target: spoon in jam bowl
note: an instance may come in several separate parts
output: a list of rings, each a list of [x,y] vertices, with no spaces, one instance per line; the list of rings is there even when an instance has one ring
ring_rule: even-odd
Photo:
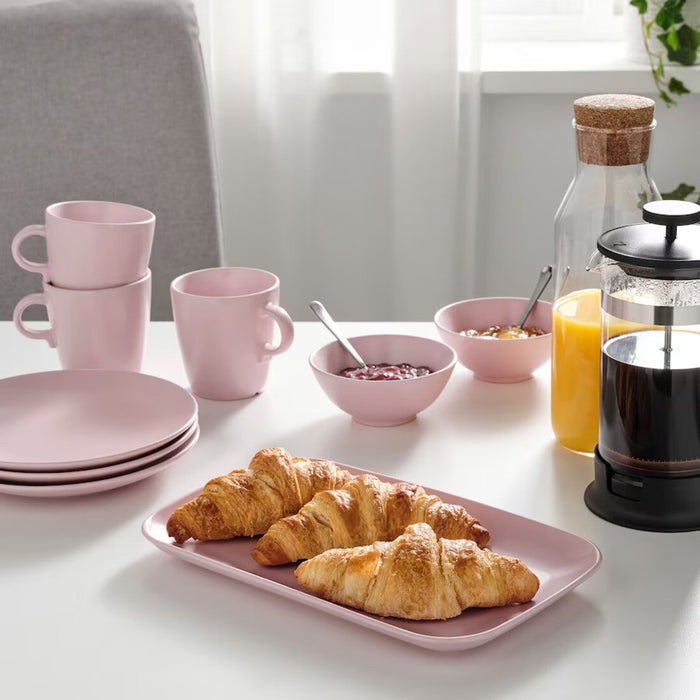
[[[361,368],[366,368],[367,364],[352,345],[339,328],[336,323],[327,311],[321,302],[317,301],[311,301],[309,305],[312,311],[336,338],[343,347],[353,358]]]
[[[547,286],[552,276],[552,266],[550,265],[543,268],[540,273],[536,286],[516,327],[516,329],[522,329],[526,321],[533,309],[536,302],[537,302]]]

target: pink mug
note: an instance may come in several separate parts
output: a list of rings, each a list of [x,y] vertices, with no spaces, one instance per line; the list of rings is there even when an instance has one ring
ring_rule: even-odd
[[[266,382],[270,359],[288,349],[294,338],[293,323],[286,311],[279,306],[280,282],[274,274],[263,270],[231,267],[205,269],[184,274],[171,282],[171,299],[176,329],[185,367],[193,393],[203,398],[217,400],[236,400],[250,397],[261,392]],[[280,340],[277,345],[272,345],[275,327],[279,326]]]
[[[148,210],[128,204],[98,201],[70,201],[51,205],[45,210],[45,224],[27,226],[14,236],[11,252],[18,265],[26,270],[42,274],[44,281],[67,289],[100,289],[129,284],[143,278],[148,268],[155,227],[155,215]],[[47,262],[37,262],[26,259],[19,250],[24,240],[33,236],[45,237]]]
[[[47,282],[43,283],[44,292],[31,294],[19,301],[14,310],[13,319],[18,331],[29,338],[46,340],[51,348],[57,348],[62,369],[113,369],[139,372],[142,364],[147,327],[150,317],[151,285],[151,270],[143,278],[130,284],[106,289],[86,290],[63,289]],[[33,305],[44,305],[47,309],[50,325],[49,330],[35,330],[26,327],[22,319],[23,310]]]

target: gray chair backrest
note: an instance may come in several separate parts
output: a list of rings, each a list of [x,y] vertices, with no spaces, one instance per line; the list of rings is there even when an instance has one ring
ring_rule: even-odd
[[[152,319],[170,320],[169,283],[174,277],[189,270],[221,265],[221,222],[212,128],[196,18],[191,3],[180,0],[63,0],[18,5],[4,0],[0,2],[0,319],[10,319],[16,302],[26,294],[41,289],[41,277],[18,268],[9,251],[14,234],[27,224],[44,223],[44,210],[50,203],[80,199],[116,201],[139,205],[156,213],[156,229],[151,265],[153,276]],[[41,242],[32,250],[33,239],[23,249],[27,256],[44,260]]]

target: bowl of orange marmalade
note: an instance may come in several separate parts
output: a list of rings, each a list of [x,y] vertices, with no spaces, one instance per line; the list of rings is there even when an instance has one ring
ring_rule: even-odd
[[[493,297],[464,300],[443,307],[435,314],[434,322],[442,340],[455,350],[459,363],[473,372],[479,380],[500,383],[512,383],[530,379],[535,371],[549,360],[551,352],[552,304],[539,300],[521,330],[517,325],[529,299],[517,297]]]

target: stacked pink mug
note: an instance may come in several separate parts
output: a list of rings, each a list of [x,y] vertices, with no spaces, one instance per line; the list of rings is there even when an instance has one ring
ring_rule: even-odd
[[[45,210],[45,224],[27,226],[16,235],[12,244],[13,257],[21,268],[43,275],[43,291],[24,297],[15,307],[13,319],[18,330],[29,338],[46,340],[51,347],[57,349],[61,366],[65,369],[106,369],[141,371],[151,304],[151,273],[149,265],[155,227],[155,215],[148,210],[128,204],[98,201],[70,201],[51,205]],[[47,262],[36,262],[26,259],[21,252],[22,241],[33,236],[45,237]],[[46,331],[27,328],[22,318],[25,309],[34,305],[46,306],[50,326]]]

